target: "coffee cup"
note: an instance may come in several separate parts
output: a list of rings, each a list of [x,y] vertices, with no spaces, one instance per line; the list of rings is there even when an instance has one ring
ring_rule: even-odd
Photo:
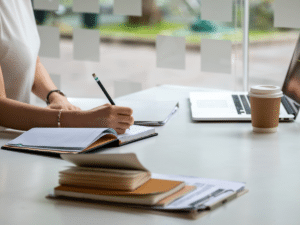
[[[279,86],[265,85],[252,86],[249,93],[251,108],[251,119],[254,132],[265,133],[272,133],[277,131],[278,126],[279,122],[279,118],[281,98],[283,94]]]

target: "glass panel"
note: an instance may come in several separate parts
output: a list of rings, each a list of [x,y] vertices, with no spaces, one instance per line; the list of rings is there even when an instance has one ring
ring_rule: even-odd
[[[59,11],[34,11],[38,25],[59,27],[61,37],[60,46],[61,56],[59,60],[45,58],[41,59],[49,73],[62,74],[63,81],[69,81],[63,85],[66,93],[71,97],[104,97],[97,85],[92,78],[92,73],[96,73],[99,78],[112,96],[116,93],[114,82],[122,81],[140,83],[143,89],[166,84],[193,86],[233,90],[242,90],[243,86],[242,77],[242,39],[243,35],[242,28],[242,0],[214,0],[212,5],[210,0],[142,0],[142,6],[143,16],[127,16],[114,14],[114,0],[99,0],[99,14],[73,12],[73,0],[60,0]],[[157,67],[157,60],[156,43],[158,35],[180,38],[184,38],[186,47],[185,54],[185,70],[183,64],[173,69]],[[91,29],[100,31],[101,46],[99,45],[100,58],[99,62],[78,61],[73,60],[73,32],[78,29]],[[201,43],[203,39],[225,41],[231,46],[231,58],[226,49],[226,60],[223,56],[218,58],[218,65],[231,63],[231,68],[225,70],[201,70]],[[224,9],[221,16],[215,13],[210,15],[209,11],[213,12]],[[224,52],[223,50],[212,49],[216,54]],[[211,20],[202,20],[202,13],[204,18]],[[129,0],[133,2],[138,0]]]
[[[250,68],[250,85],[267,84],[277,85],[281,87],[285,78],[292,56],[299,33],[299,29],[280,27],[274,27],[274,17],[279,16],[277,19],[281,20],[280,15],[286,11],[283,7],[279,7],[278,15],[274,14],[275,4],[275,0],[250,0],[250,32],[249,36],[250,40],[249,54]],[[282,3],[288,6],[291,0],[277,0],[277,2]],[[293,26],[293,21],[297,18],[293,18],[291,13],[286,19],[292,22],[291,26]],[[299,12],[300,8],[299,6],[296,12]],[[299,3],[299,0],[294,1]]]

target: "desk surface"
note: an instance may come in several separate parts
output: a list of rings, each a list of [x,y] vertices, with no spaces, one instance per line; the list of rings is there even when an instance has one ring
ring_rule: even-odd
[[[280,123],[278,132],[273,134],[254,134],[250,123],[193,123],[191,119],[188,98],[188,92],[202,89],[166,85],[150,89],[127,96],[126,98],[141,99],[172,100],[179,100],[180,104],[179,110],[165,126],[157,129],[159,136],[118,148],[116,151],[123,153],[128,152],[135,152],[143,165],[151,171],[157,173],[178,174],[245,182],[249,193],[217,209],[203,218],[193,221],[122,208],[75,202],[55,201],[44,198],[58,183],[58,172],[71,164],[57,158],[0,150],[0,225],[21,224],[25,225],[42,224],[68,224],[72,225],[81,224],[173,224],[255,224],[299,224],[300,200],[300,160],[300,123],[297,121],[289,123]],[[11,139],[17,137],[19,132],[0,132],[0,145],[4,144]]]

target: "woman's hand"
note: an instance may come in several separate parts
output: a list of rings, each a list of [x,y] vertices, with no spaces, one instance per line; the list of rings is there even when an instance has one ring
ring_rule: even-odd
[[[110,104],[106,104],[88,111],[86,113],[84,121],[81,121],[88,125],[88,127],[107,127],[112,128],[119,134],[123,134],[134,122],[132,115],[133,112],[131,108],[112,105]]]
[[[50,103],[46,108],[52,109],[56,109],[73,110],[79,111],[81,110],[80,108],[73,105],[68,101],[66,97],[54,92],[53,94],[52,92],[49,98]]]

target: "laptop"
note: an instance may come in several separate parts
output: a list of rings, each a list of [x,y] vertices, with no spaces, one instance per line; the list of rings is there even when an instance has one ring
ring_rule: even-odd
[[[247,92],[190,92],[190,98],[192,119],[195,121],[251,121],[251,113],[249,97]],[[282,89],[284,95],[281,100],[279,121],[294,121],[299,113],[300,103],[300,35],[299,37],[290,64]]]

